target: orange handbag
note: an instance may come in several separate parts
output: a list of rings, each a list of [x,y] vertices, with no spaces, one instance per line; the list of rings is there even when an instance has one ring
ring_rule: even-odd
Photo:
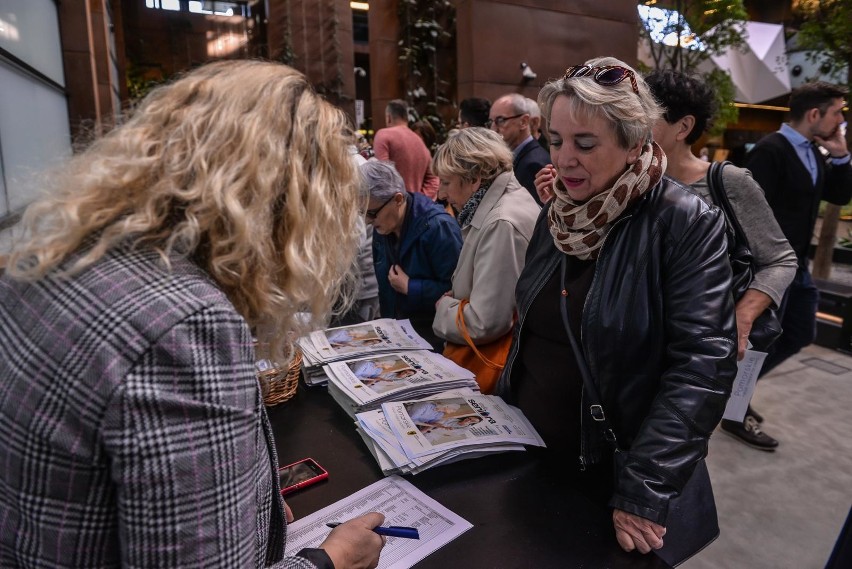
[[[507,360],[512,341],[512,329],[502,336],[492,342],[478,346],[474,344],[467,330],[463,314],[464,306],[470,302],[464,298],[459,305],[456,317],[456,326],[467,343],[464,345],[447,342],[444,350],[443,355],[461,366],[473,372],[482,394],[490,394],[494,389]]]

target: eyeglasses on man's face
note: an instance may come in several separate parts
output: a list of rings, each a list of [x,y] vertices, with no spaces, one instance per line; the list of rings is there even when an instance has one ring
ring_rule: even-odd
[[[639,94],[638,85],[633,71],[624,67],[618,66],[606,66],[594,67],[586,65],[568,67],[563,78],[564,79],[589,76],[598,84],[604,86],[613,86],[623,81],[624,79],[629,78],[634,93]]]
[[[493,126],[500,128],[505,125],[506,122],[513,119],[518,118],[522,116],[527,113],[521,113],[515,115],[506,117],[502,116],[498,116],[492,119],[488,119],[485,124],[485,128],[490,128]]]
[[[366,219],[369,221],[375,220],[378,215],[381,211],[386,206],[393,200],[396,194],[394,194],[379,207],[371,210],[366,210],[364,214]]]

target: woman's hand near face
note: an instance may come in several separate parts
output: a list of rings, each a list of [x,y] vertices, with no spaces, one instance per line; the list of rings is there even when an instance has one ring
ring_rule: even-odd
[[[635,549],[644,554],[649,552],[653,549],[660,549],[663,545],[663,537],[666,532],[665,527],[645,518],[616,509],[613,512],[613,522],[618,543],[624,550],[629,552]]]
[[[552,164],[548,164],[537,173],[534,182],[536,191],[542,203],[546,203],[553,198],[553,184],[556,177],[556,171]]]
[[[407,295],[408,291],[409,278],[399,265],[392,265],[388,275],[389,282],[394,290],[402,294]]]
[[[377,512],[371,512],[345,522],[333,529],[320,547],[325,550],[333,562],[335,569],[372,569],[377,567],[381,550],[386,542],[385,538],[371,531],[384,521],[385,516]]]

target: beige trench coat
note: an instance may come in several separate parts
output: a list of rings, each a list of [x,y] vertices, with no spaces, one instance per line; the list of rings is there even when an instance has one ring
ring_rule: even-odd
[[[461,298],[470,300],[464,311],[464,318],[469,333],[475,344],[489,343],[509,331],[512,325],[515,308],[515,286],[525,262],[525,255],[540,209],[528,191],[518,183],[512,172],[505,172],[497,177],[476,210],[470,224],[462,230],[463,244],[458,263],[453,275],[451,295],[442,297],[437,303],[433,331],[441,338],[459,344],[465,343],[456,325],[456,315]]]

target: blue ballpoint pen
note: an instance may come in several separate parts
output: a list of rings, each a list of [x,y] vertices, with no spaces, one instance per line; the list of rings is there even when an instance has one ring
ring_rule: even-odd
[[[419,539],[419,533],[416,528],[395,526],[378,526],[372,529],[377,534],[388,537],[398,537],[412,539]],[[325,525],[331,528],[337,527],[342,522],[330,522]]]

